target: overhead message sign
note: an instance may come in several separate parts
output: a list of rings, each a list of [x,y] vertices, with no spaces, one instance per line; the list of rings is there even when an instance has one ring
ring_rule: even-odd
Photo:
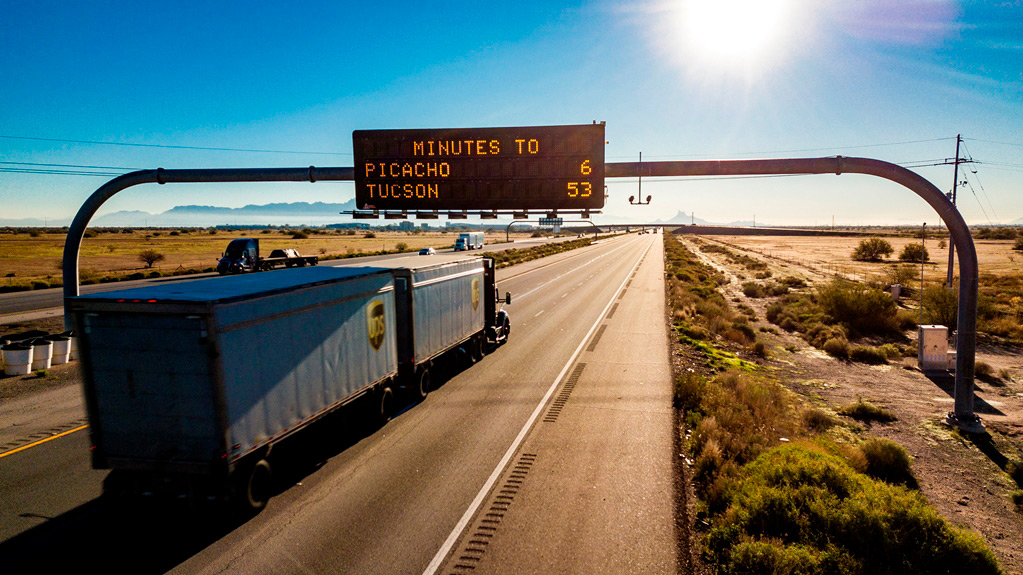
[[[358,209],[405,210],[506,210],[513,209],[576,210],[601,209],[604,204],[604,123],[563,126],[449,129],[363,130],[353,131],[356,201]]]

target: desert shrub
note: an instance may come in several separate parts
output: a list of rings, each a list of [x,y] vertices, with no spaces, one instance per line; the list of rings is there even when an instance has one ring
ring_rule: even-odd
[[[902,285],[904,291],[908,291],[908,285],[918,278],[918,274],[919,270],[913,266],[905,265],[893,265],[885,268],[885,277],[888,284],[898,284]]]
[[[374,232],[367,232],[364,234],[364,238],[369,239],[377,238]]]
[[[752,350],[755,355],[762,357],[766,357],[767,353],[766,344],[761,341],[756,341],[753,345]]]
[[[673,404],[675,408],[685,412],[698,411],[700,404],[706,385],[706,378],[700,374],[692,371],[686,371],[685,373],[675,378],[673,389]]]
[[[887,343],[877,347],[878,351],[883,354],[886,359],[890,361],[903,357],[903,350],[897,344]]]
[[[1017,460],[1007,462],[1006,471],[1015,483],[1018,488],[1023,488],[1023,461]]]
[[[847,331],[841,325],[830,325],[820,323],[816,324],[807,331],[804,337],[808,343],[820,349],[824,349],[826,341],[837,339],[843,340],[848,345]]]
[[[924,319],[928,324],[945,325],[952,331],[957,328],[958,306],[958,287],[950,289],[942,285],[935,285],[924,288],[923,297]]]
[[[860,400],[855,403],[843,407],[838,410],[838,414],[850,417],[859,421],[868,422],[876,421],[885,423],[894,421],[898,418],[886,410],[863,400]]]
[[[924,245],[913,243],[905,245],[899,256],[899,260],[907,262],[924,262],[929,261],[929,253]]]
[[[140,252],[137,257],[140,262],[144,263],[146,268],[151,268],[156,263],[165,259],[165,256],[161,253],[153,249],[147,249]]]
[[[825,412],[815,408],[810,408],[803,412],[802,417],[802,423],[804,428],[813,433],[822,433],[834,426],[836,422],[830,415]]]
[[[1023,489],[1013,491],[1010,495],[1010,500],[1018,507],[1023,507]]]
[[[404,242],[398,242],[395,247],[398,252],[404,252],[409,249],[408,248],[408,244]]]
[[[294,239],[308,239],[308,234],[303,231],[294,231],[292,232],[291,233],[291,238]]]
[[[805,280],[792,276],[788,276],[777,281],[782,284],[794,289],[799,288],[803,288],[807,286]]]
[[[917,492],[860,475],[840,458],[799,444],[770,449],[741,470],[741,479],[733,482],[725,511],[718,516],[706,538],[704,557],[722,573],[851,573],[892,574],[955,573],[1001,573],[994,556],[979,536],[948,524]]]
[[[881,261],[881,259],[887,257],[893,253],[894,249],[889,241],[879,238],[870,238],[862,240],[852,254],[852,259],[858,261]]]
[[[896,314],[895,322],[899,330],[903,331],[915,329],[918,327],[917,320],[917,315],[909,310],[899,309]]]
[[[843,280],[836,280],[817,289],[817,301],[825,313],[835,322],[843,324],[855,334],[881,334],[899,331],[895,319],[898,308],[890,295],[882,291]]]
[[[756,333],[753,327],[743,321],[734,321],[731,328],[741,333],[743,341],[748,342],[753,342],[756,338]]]
[[[769,270],[767,270],[756,273],[754,277],[757,279],[765,279],[769,278],[773,275],[772,274]]]
[[[866,459],[866,465],[865,474],[888,483],[907,486],[916,489],[917,483],[912,473],[909,454],[902,446],[895,442],[884,438],[870,438],[859,447]]]
[[[987,380],[993,378],[993,368],[988,364],[984,362],[980,361],[976,361],[974,365],[974,373],[976,377],[982,379]]]
[[[849,358],[854,361],[871,365],[879,365],[887,363],[887,357],[886,353],[873,346],[861,345],[856,345],[849,349]]]
[[[835,337],[825,341],[821,347],[825,352],[834,357],[841,359],[848,359],[850,352],[850,347],[848,341],[844,338]]]
[[[35,280],[31,282],[31,290],[47,289],[51,287],[51,286],[48,282],[40,280]]]
[[[747,282],[743,284],[743,293],[746,297],[757,298],[762,298],[765,294],[765,289],[763,285],[756,282]]]
[[[140,272],[134,272],[136,273],[129,274],[126,279],[129,280],[140,280],[145,278],[146,277],[144,273]]]
[[[784,295],[789,292],[789,286],[781,283],[773,283],[766,287],[766,294],[771,297],[775,297]]]
[[[1021,236],[1016,238],[1012,249],[1018,251],[1023,251],[1023,236]]]

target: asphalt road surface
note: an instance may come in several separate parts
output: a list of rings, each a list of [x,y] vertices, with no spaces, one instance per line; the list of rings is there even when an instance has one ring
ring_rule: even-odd
[[[74,386],[0,405],[0,445],[26,445],[0,452],[0,558],[14,573],[71,566],[77,571],[152,573],[554,573],[677,573],[671,389],[663,294],[663,254],[659,235],[631,235],[499,271],[499,289],[513,293],[511,340],[476,364],[455,371],[421,404],[411,406],[379,430],[356,425],[348,415],[299,435],[275,454],[276,493],[265,510],[252,518],[223,520],[204,510],[155,507],[112,509],[99,497],[105,472],[90,469],[86,432],[78,430],[84,415]],[[25,438],[62,429],[65,435],[34,445]]]

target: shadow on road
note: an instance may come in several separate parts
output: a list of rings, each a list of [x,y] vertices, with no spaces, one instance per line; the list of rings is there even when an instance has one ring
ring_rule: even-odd
[[[0,543],[1,573],[130,573],[134,575],[160,574],[169,571],[250,521],[271,521],[274,515],[272,498],[268,510],[255,516],[238,512],[224,503],[216,503],[158,500],[133,500],[119,504],[108,497],[100,497],[54,517],[44,517],[45,522]],[[279,495],[312,475],[330,460],[376,432],[381,423],[371,415],[376,406],[357,401],[275,445],[271,457],[273,472],[273,495]],[[468,366],[463,357],[454,354],[454,359],[435,366],[434,386],[439,387]],[[395,418],[418,404],[408,396],[399,394]]]
[[[955,379],[953,375],[935,374],[924,374],[933,384],[951,397],[955,397]],[[974,411],[978,414],[999,415],[1004,417],[1005,414],[975,394],[974,405]]]

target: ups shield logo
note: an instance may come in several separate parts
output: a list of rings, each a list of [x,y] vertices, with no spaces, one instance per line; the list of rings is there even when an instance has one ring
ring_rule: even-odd
[[[471,295],[471,300],[473,311],[476,311],[479,305],[480,299],[480,281],[478,277],[474,277],[472,280],[471,287],[472,290]]]
[[[375,300],[369,304],[367,311],[368,333],[369,342],[374,350],[379,350],[383,344],[386,328],[384,304],[380,300]]]

